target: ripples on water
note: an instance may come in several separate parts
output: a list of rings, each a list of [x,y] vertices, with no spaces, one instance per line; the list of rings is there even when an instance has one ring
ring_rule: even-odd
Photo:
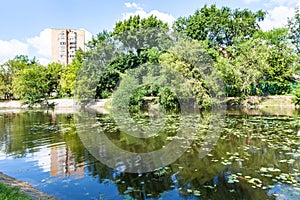
[[[244,113],[235,111],[227,113],[222,124],[222,130],[221,135],[215,147],[203,158],[198,157],[204,142],[204,136],[210,134],[210,125],[215,116],[208,112],[201,113],[198,132],[192,135],[192,143],[184,154],[172,164],[148,173],[124,173],[121,169],[127,166],[121,162],[119,170],[110,168],[100,162],[88,151],[78,135],[78,128],[85,125],[76,121],[78,114],[56,114],[51,111],[31,111],[11,112],[0,112],[0,171],[21,180],[29,182],[35,187],[60,199],[143,199],[147,198],[180,199],[300,199],[300,170],[300,150],[298,133],[300,129],[299,117],[296,112],[291,116],[275,115],[248,115]],[[147,139],[136,138],[119,130],[113,118],[109,115],[94,114],[98,125],[102,127],[108,139],[117,146],[128,151],[141,152],[150,152],[162,148],[177,137],[178,121],[180,117],[176,115],[169,115],[164,128],[159,134]],[[147,124],[149,116],[134,115],[135,121],[141,124]]]

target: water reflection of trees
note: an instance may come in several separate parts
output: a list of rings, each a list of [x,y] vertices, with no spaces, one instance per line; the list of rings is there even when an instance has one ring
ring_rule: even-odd
[[[168,168],[165,172],[161,174],[154,172],[143,174],[119,173],[112,171],[104,174],[103,169],[109,169],[98,162],[93,168],[89,168],[90,171],[97,170],[97,172],[93,172],[94,175],[103,174],[99,176],[99,181],[105,177],[114,181],[121,194],[130,194],[133,198],[142,199],[151,193],[151,197],[158,198],[162,194],[171,190],[181,188],[180,193],[181,196],[186,197],[190,195],[187,191],[187,189],[197,190],[201,192],[202,196],[213,199],[230,199],[234,198],[239,199],[263,199],[270,198],[264,190],[254,190],[249,183],[242,181],[238,184],[233,185],[228,183],[228,175],[242,171],[248,172],[248,169],[241,169],[240,166],[232,165],[232,167],[227,167],[219,163],[214,163],[207,157],[200,160],[198,156],[202,145],[195,142],[190,150]],[[218,144],[213,152],[217,157],[221,158],[228,151],[232,152],[239,151],[238,146],[245,145],[246,141],[233,135],[228,143],[228,141],[222,141]],[[119,132],[108,131],[107,134],[110,139],[111,140],[118,144],[118,140],[123,142],[120,146],[130,146],[135,143],[132,139],[128,139],[126,135]],[[112,130],[115,126],[112,119],[107,116],[103,117],[99,116],[101,123],[112,127],[104,130]],[[255,164],[262,165],[273,161],[272,160],[258,158]],[[210,119],[205,119],[205,114],[204,114],[202,123],[211,121],[210,114],[206,116]],[[205,186],[211,186],[215,185],[213,189],[202,187]],[[133,150],[137,150],[142,147],[137,145]],[[251,164],[255,165],[251,162],[247,163],[251,169]],[[268,152],[268,154],[272,155],[273,151]],[[127,189],[132,187],[132,190]]]
[[[65,143],[67,148],[75,159],[76,165],[85,165],[86,173],[102,182],[113,181],[118,188],[119,194],[127,194],[137,199],[147,198],[150,193],[153,198],[157,198],[171,190],[176,190],[184,198],[192,195],[187,190],[197,190],[201,192],[201,198],[208,199],[273,199],[267,194],[268,190],[255,189],[246,181],[241,180],[238,184],[228,184],[228,176],[237,172],[254,177],[259,177],[266,184],[272,184],[272,178],[263,177],[257,172],[262,167],[273,167],[280,168],[282,172],[288,173],[299,167],[298,159],[294,164],[279,163],[278,161],[288,157],[281,153],[282,149],[270,148],[268,140],[262,140],[258,135],[272,136],[272,143],[280,145],[288,145],[288,140],[295,140],[295,144],[290,144],[291,148],[297,149],[297,140],[293,134],[283,131],[287,129],[296,131],[297,119],[289,118],[257,118],[249,116],[228,116],[224,126],[224,130],[217,144],[210,153],[213,157],[198,158],[203,139],[196,139],[189,150],[174,163],[161,171],[139,174],[119,172],[106,166],[93,157],[86,149],[77,133],[73,115],[58,114],[54,119],[52,113],[36,112],[26,112],[22,113],[5,113],[0,116],[0,132],[1,150],[16,157],[22,157],[29,153],[39,151],[38,147],[61,142]],[[157,137],[158,141],[155,145],[150,146],[156,140],[135,140],[117,129],[113,119],[107,115],[98,115],[99,123],[105,127],[107,137],[122,148],[128,146],[130,151],[140,151],[147,146],[152,151],[168,143],[167,138],[175,134],[166,132]],[[221,158],[228,159],[227,152],[236,153],[241,158],[248,158],[241,162],[234,161],[230,165],[221,164]],[[211,117],[208,113],[202,115],[202,123],[209,123]],[[220,162],[213,162],[213,158]]]
[[[34,112],[26,111],[28,112],[14,113],[3,113],[0,119],[0,137],[3,144],[3,148],[6,154],[12,154],[16,157],[23,157],[28,153],[32,153],[40,150],[34,147],[39,147],[46,144],[62,141],[63,135],[58,132],[57,124],[52,122],[51,116],[43,114],[42,112]]]

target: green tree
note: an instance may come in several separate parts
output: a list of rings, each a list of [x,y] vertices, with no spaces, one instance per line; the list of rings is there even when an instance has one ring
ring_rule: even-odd
[[[268,68],[268,64],[266,60],[267,56],[268,56],[267,51],[268,48],[266,44],[263,44],[263,41],[257,39],[255,40],[247,40],[243,42],[234,45],[228,48],[229,53],[230,52],[231,56],[230,58],[222,56],[217,57],[215,65],[222,75],[223,79],[225,83],[226,91],[227,96],[232,96],[237,97],[246,96],[251,94],[252,90],[256,91],[256,87],[259,80],[262,76],[262,69]]]
[[[135,68],[144,63],[148,62],[157,63],[161,50],[157,47],[159,47],[161,37],[167,33],[168,25],[155,17],[156,16],[151,16],[145,19],[141,19],[140,16],[134,16],[126,20],[117,22],[112,34],[106,31],[101,32],[94,37],[92,41],[88,43],[89,50],[87,51],[83,67],[79,72],[75,92],[79,97],[84,99],[89,98],[106,98],[110,96],[120,79],[126,72],[129,69]]]
[[[19,70],[16,74],[13,79],[13,88],[14,94],[18,94],[21,98],[23,100],[30,105],[32,105],[38,103],[42,100],[46,99],[48,90],[48,82],[46,76],[46,69],[44,66],[37,64],[33,64],[26,68]]]
[[[70,79],[74,84],[72,88],[74,92],[75,97],[79,98],[79,100],[92,99],[96,98],[97,94],[96,90],[101,76],[106,70],[107,66],[110,65],[111,61],[121,55],[124,55],[124,49],[120,49],[116,41],[105,33],[100,33],[94,40],[93,42],[88,44],[89,48],[87,52],[84,53],[81,62],[80,66],[74,75]]]
[[[295,15],[291,18],[288,19],[289,38],[292,42],[292,43],[295,47],[296,52],[299,54],[300,52],[300,11],[298,6],[295,10]]]
[[[5,97],[3,98],[18,98],[18,95],[14,93],[13,88],[13,80],[16,75],[17,75],[18,71],[22,70],[29,67],[30,66],[36,64],[37,62],[35,58],[31,59],[28,58],[28,56],[22,55],[18,55],[13,59],[11,59],[6,62],[0,66],[0,95]]]
[[[232,45],[235,38],[242,37],[252,37],[255,32],[260,29],[258,23],[264,19],[266,13],[261,10],[256,11],[258,12],[253,12],[247,9],[240,10],[238,9],[233,10],[228,7],[217,8],[216,5],[209,6],[205,5],[203,8],[199,9],[193,15],[184,18],[182,17],[177,20],[174,25],[175,30],[182,32],[193,39],[202,40],[208,40],[211,47],[222,46],[228,46]]]
[[[262,76],[260,81],[261,89],[263,93],[274,94],[284,94],[291,91],[291,83],[295,81],[293,77],[293,74],[295,70],[295,62],[297,61],[297,57],[295,53],[291,47],[292,46],[288,38],[288,29],[284,28],[278,28],[265,32],[257,33],[257,37],[262,39],[268,46],[266,50],[268,53],[266,59],[268,66],[262,70]]]
[[[204,108],[210,107],[215,103],[217,103],[218,99],[223,95],[222,90],[222,82],[216,83],[219,81],[218,76],[219,76],[215,67],[214,69],[212,58],[208,54],[206,48],[205,50],[206,44],[205,43],[195,40],[181,38],[178,42],[165,53],[160,56],[160,64],[182,75],[190,85],[194,96],[198,104]],[[192,94],[184,94],[185,86],[181,84],[175,79],[175,84],[180,84],[177,88],[182,95],[183,96],[188,96]]]
[[[82,69],[84,56],[85,56],[84,52],[82,50],[78,50],[76,53],[76,57],[71,61],[73,62],[65,66],[62,66],[61,71],[62,72],[58,75],[59,81],[59,85],[58,90],[60,95],[63,96],[74,96],[75,92],[76,78],[78,74],[78,72]]]
[[[101,75],[99,82],[97,86],[96,95],[96,97],[101,98],[106,98],[110,96],[113,92],[115,88],[120,80],[122,75],[129,69],[135,68],[142,64],[143,63],[143,59],[135,54],[131,52],[130,53],[120,56],[115,59],[108,65],[107,66],[105,70]]]
[[[294,89],[293,93],[295,96],[292,100],[295,105],[300,105],[300,89],[299,85]]]
[[[12,89],[12,79],[13,75],[9,66],[5,65],[1,65],[0,68],[0,97],[6,99],[11,98],[13,94]]]
[[[292,49],[287,37],[287,29],[283,28],[275,29],[265,32],[259,31],[254,34],[254,39],[240,38],[239,40],[235,40],[233,45],[225,49],[230,54],[230,58],[220,54],[217,56],[215,65],[220,71],[226,84],[227,96],[241,96],[254,95],[277,94],[284,94],[291,91],[291,84],[294,80],[292,75],[293,75],[296,56]]]
[[[62,72],[62,70],[63,66],[61,64],[57,63],[51,63],[47,65],[46,70],[47,89],[47,93],[49,97],[53,91],[54,92],[58,93],[60,90],[60,80]]]
[[[104,42],[105,41],[109,40],[110,36],[111,38],[111,33],[105,30],[101,32],[100,32],[91,38],[93,39],[87,43],[87,48],[90,50],[95,49],[97,46],[98,45]]]
[[[163,21],[158,19],[156,16],[152,15],[147,18],[142,18],[138,15],[132,16],[128,19],[123,21],[118,21],[116,24],[112,34],[113,37],[119,40],[123,43],[125,47],[130,48],[138,52],[143,49],[149,49],[153,47],[159,47],[166,42],[167,36],[167,32],[169,29],[168,24],[163,22]]]

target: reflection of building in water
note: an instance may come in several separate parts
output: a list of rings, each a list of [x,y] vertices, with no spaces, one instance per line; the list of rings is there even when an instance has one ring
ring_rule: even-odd
[[[72,175],[79,175],[78,178],[82,178],[84,175],[84,165],[80,163],[76,165],[75,159],[73,156],[71,151],[65,146],[67,145],[62,145],[60,146],[52,147],[51,150],[51,158],[50,175],[52,176],[63,175],[67,176]]]

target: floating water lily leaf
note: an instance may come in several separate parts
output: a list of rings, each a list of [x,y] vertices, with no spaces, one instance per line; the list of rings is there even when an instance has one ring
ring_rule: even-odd
[[[260,172],[267,173],[268,171],[268,169],[264,167],[262,167],[261,169],[260,167]]]
[[[194,190],[193,195],[196,196],[201,196],[201,195],[200,191],[196,190]]]
[[[228,182],[229,184],[233,184],[234,183],[233,179],[229,179]]]

